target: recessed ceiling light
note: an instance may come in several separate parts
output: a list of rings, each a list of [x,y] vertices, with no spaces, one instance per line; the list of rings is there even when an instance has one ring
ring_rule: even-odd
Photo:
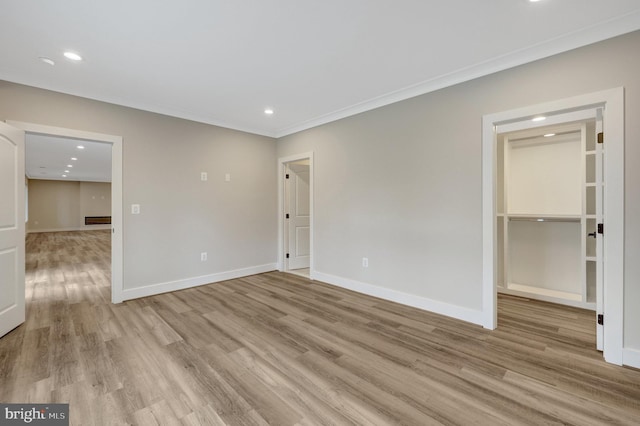
[[[71,164],[67,165],[68,168],[72,168],[73,166],[74,165],[69,165]]]
[[[72,60],[73,61],[82,61],[83,58],[78,54],[74,52],[69,51],[65,51],[67,52],[64,52],[64,56],[68,59]]]
[[[557,135],[554,133],[549,133],[542,136],[546,137],[551,137]]]
[[[65,174],[63,174],[62,177],[67,177],[67,175]]]
[[[274,110],[271,108],[266,108],[264,111],[265,114],[268,115],[272,115],[274,114]]]
[[[539,116],[532,119],[533,122],[537,122],[546,120],[546,117],[542,116]]]
[[[77,161],[77,158],[75,157],[71,157],[72,162],[73,161]]]
[[[82,149],[86,148],[82,145],[78,145],[77,148],[78,149],[82,150]]]
[[[39,58],[42,62],[52,66],[56,65],[55,64],[55,62],[51,59],[47,57],[39,57]]]
[[[69,170],[66,170],[63,172],[68,173],[69,173]]]

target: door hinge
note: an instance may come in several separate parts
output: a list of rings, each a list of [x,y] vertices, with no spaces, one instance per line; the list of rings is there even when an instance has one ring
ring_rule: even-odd
[[[604,225],[603,223],[599,223],[597,226],[597,231],[598,233],[603,235],[604,233]]]
[[[603,132],[599,132],[597,135],[597,143],[598,143],[602,144],[604,141],[604,136]]]
[[[285,217],[287,219],[291,218],[289,217],[291,216],[287,213]]]
[[[289,253],[286,253],[286,257],[288,260],[290,256]]]
[[[286,174],[285,177],[285,179],[289,179],[289,174]]]
[[[604,315],[602,314],[598,314],[597,317],[597,321],[598,325],[604,325]]]

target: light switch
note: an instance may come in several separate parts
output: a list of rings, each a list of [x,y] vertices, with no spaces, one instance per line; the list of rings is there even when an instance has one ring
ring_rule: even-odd
[[[231,178],[231,177],[230,173],[226,173],[225,176],[225,182],[230,182]]]
[[[208,180],[208,176],[207,172],[201,172],[201,181],[206,181]]]
[[[140,214],[140,205],[138,204],[132,204],[131,207],[131,214]]]

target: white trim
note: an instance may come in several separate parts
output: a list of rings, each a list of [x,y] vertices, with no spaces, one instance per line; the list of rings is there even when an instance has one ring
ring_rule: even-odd
[[[438,314],[450,317],[475,324],[482,325],[483,321],[482,312],[414,295],[354,280],[320,272],[315,272],[315,279],[326,283],[367,295],[375,297]]]
[[[597,114],[597,108],[592,108],[588,109],[582,109],[548,117],[544,120],[536,122],[519,120],[514,122],[502,124],[499,126],[498,133],[505,133],[523,130],[534,129],[541,127],[545,127],[558,124],[565,124],[565,123],[582,121],[596,118]],[[557,136],[553,139],[556,140]]]
[[[275,133],[275,137],[279,138],[341,119],[367,111],[471,80],[578,48],[640,29],[640,12],[636,10],[624,16],[572,33],[567,34],[527,48],[508,53],[474,65],[460,69],[408,87],[323,115],[307,121],[279,129]]]
[[[314,152],[307,152],[279,158],[277,163],[278,173],[278,181],[277,185],[278,189],[278,245],[277,270],[284,272],[286,268],[284,258],[285,237],[284,218],[285,213],[284,186],[284,172],[285,164],[290,162],[308,159],[309,161],[310,185],[309,189],[310,205],[310,262],[309,267],[310,275],[310,279],[315,279],[314,266],[314,193]]]
[[[112,232],[111,275],[111,297],[112,303],[122,303],[123,277],[123,204],[122,197],[123,191],[122,152],[123,138],[118,136],[65,128],[18,121],[7,120],[8,124],[21,129],[29,133],[43,134],[95,141],[108,143],[112,144],[112,174],[111,191],[112,205],[111,210],[112,222],[111,226]]]
[[[7,124],[17,127],[28,133],[40,134],[58,136],[65,136],[70,138],[88,140],[100,142],[105,142],[115,144],[123,139],[119,136],[109,135],[100,133],[78,130],[38,124],[26,122],[7,120]]]
[[[233,279],[259,274],[276,270],[276,264],[271,263],[269,264],[261,265],[245,268],[223,272],[173,281],[142,286],[129,289],[124,289],[122,293],[123,301],[170,292]]]
[[[640,368],[640,350],[637,349],[625,348],[623,352],[623,359],[622,364],[625,365],[636,368]]]
[[[528,119],[539,114],[552,115],[600,106],[605,109],[604,131],[606,138],[605,174],[604,179],[608,189],[605,196],[606,228],[606,236],[603,254],[605,262],[604,341],[604,357],[607,362],[621,365],[623,356],[624,288],[624,115],[624,88],[619,88],[578,96],[483,116],[482,165],[483,204],[482,208],[483,224],[483,326],[492,330],[497,326],[496,257],[496,232],[495,225],[496,203],[496,137],[495,127],[502,124]]]
[[[25,232],[28,234],[42,233],[61,232],[91,231],[106,230],[111,229],[111,225],[94,225],[90,227],[80,227],[58,228],[34,229],[29,229]]]

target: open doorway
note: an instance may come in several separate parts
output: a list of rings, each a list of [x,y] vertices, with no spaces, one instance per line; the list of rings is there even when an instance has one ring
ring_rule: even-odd
[[[26,300],[32,307],[45,304],[50,301],[53,294],[65,295],[67,300],[76,303],[83,299],[111,301],[111,256],[112,176],[112,144],[108,143],[26,132],[25,136],[26,214],[25,271],[25,288]]]
[[[597,236],[602,239],[600,255],[603,263],[600,281],[596,283],[595,300],[597,323],[598,347],[601,341],[605,360],[617,364],[622,364],[623,311],[624,205],[624,138],[623,89],[619,88],[483,116],[483,297],[484,327],[492,329],[497,327],[497,291],[500,279],[499,258],[500,254],[499,236],[509,243],[504,234],[499,234],[500,229],[505,230],[511,217],[522,220],[518,225],[523,234],[539,236],[533,228],[549,219],[554,228],[562,226],[565,234],[575,234],[582,242],[577,245],[580,268],[587,275],[590,262],[596,262],[597,258],[587,255],[586,235],[581,235],[591,224],[595,226],[598,220],[603,220],[608,233]],[[581,192],[581,214],[564,215],[554,212],[545,217],[542,213],[531,214],[509,211],[509,207],[498,204],[504,201],[504,194],[499,193],[498,144],[508,134],[529,129],[549,130],[542,127],[578,122],[583,129],[596,126],[599,118],[603,116],[603,130],[606,154],[601,156],[601,177],[606,186],[600,185],[602,192],[600,218],[594,210],[586,213],[585,208],[588,198]],[[585,304],[589,303],[588,284],[580,272],[581,288],[575,292]],[[580,184],[583,190],[593,196],[594,207],[598,183],[583,180]],[[596,159],[597,148],[588,153],[583,149],[579,164],[586,165],[588,155]],[[510,290],[519,290],[515,287],[510,288],[509,277],[503,277],[503,286]],[[581,180],[587,173],[586,168],[579,167]],[[570,293],[563,289],[551,296],[566,295]],[[550,232],[551,238],[558,237],[556,233]]]
[[[577,339],[586,347],[602,349],[602,333],[598,329],[593,311],[602,312],[602,235],[597,233],[597,224],[602,222],[602,160],[604,149],[597,141],[602,125],[600,108],[553,117],[556,124],[532,127],[530,120],[497,127],[497,255],[498,326],[524,323],[528,320],[549,327],[572,328],[572,336],[558,336],[567,343]],[[565,324],[566,318],[579,319]],[[554,302],[554,306],[536,301]]]
[[[313,278],[313,157],[311,153],[279,159],[280,183],[280,217],[279,260],[280,270],[308,278]]]
[[[123,265],[122,224],[122,138],[117,136],[22,122],[6,121],[9,125],[24,131],[26,144],[31,144],[36,147],[31,156],[25,159],[25,165],[32,161],[38,164],[38,159],[33,158],[35,152],[42,153],[43,147],[51,146],[47,157],[59,155],[69,157],[62,170],[53,169],[53,162],[49,168],[39,171],[39,165],[35,165],[31,173],[33,179],[50,184],[57,173],[61,179],[69,180],[76,178],[76,188],[63,187],[57,188],[66,193],[77,190],[78,215],[72,218],[67,214],[61,223],[61,211],[55,212],[54,217],[45,213],[46,223],[35,224],[38,218],[31,216],[33,230],[45,229],[52,224],[56,227],[71,228],[68,230],[84,230],[101,228],[106,233],[101,240],[110,241],[110,270],[108,275],[110,279],[110,298],[113,303],[122,302],[122,269]],[[67,143],[76,156],[62,149],[60,144],[58,151],[53,147],[54,143]],[[91,156],[102,157],[106,155],[110,157],[99,166],[100,159]],[[81,162],[90,166],[82,172]],[[110,181],[107,190],[106,185],[106,175]],[[32,187],[30,196],[35,195]],[[105,208],[108,200],[108,214]],[[49,174],[38,176],[40,172]],[[26,212],[31,209],[26,205]],[[47,176],[51,179],[41,179]],[[69,208],[62,203],[63,208]]]
[[[497,208],[498,292],[536,299],[595,311],[598,297],[597,288],[601,288],[602,258],[602,238],[596,231],[596,223],[602,223],[602,146],[595,141],[601,130],[600,110],[590,110],[579,114],[588,118],[580,119],[569,113],[567,122],[532,128],[525,122],[518,125],[523,129],[513,129],[513,124],[505,132],[498,126],[497,161]]]

